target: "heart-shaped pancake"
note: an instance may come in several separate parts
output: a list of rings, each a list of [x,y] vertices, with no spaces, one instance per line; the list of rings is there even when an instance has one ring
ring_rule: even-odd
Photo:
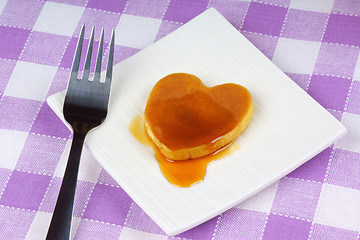
[[[248,125],[253,115],[254,109],[250,93],[247,89],[240,85],[231,83],[224,84],[211,87],[206,87],[199,78],[193,75],[184,73],[174,73],[159,80],[150,93],[145,110],[145,127],[148,134],[163,155],[167,158],[173,160],[184,160],[202,157],[215,152],[232,142]]]

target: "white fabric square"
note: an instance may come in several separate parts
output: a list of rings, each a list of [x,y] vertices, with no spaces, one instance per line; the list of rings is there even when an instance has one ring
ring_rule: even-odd
[[[46,237],[47,231],[52,217],[52,213],[50,213],[38,211],[32,223],[25,239],[28,240],[32,240],[45,239]]]
[[[22,132],[7,130],[2,130],[1,128],[0,133],[0,139],[6,139],[6,141],[3,141],[0,145],[1,160],[0,161],[0,168],[6,168],[12,170],[14,170],[28,135],[28,133],[26,132]]]
[[[0,1],[0,15],[1,13],[5,7],[7,3],[7,0],[4,0]]]
[[[275,194],[277,188],[278,182],[276,182],[247,200],[237,205],[236,208],[238,208],[257,211],[268,213],[270,213]]]
[[[292,0],[290,4],[290,8],[293,8],[303,10],[307,10],[311,11],[322,12],[330,13],[333,6],[334,0]]]
[[[314,222],[317,223],[351,230],[360,231],[360,210],[359,206],[360,198],[360,191],[358,190],[328,184],[324,184],[322,190],[314,218]]]
[[[337,142],[336,141],[335,145],[336,148],[340,148],[346,150],[358,152],[360,153],[360,115],[353,114],[345,112],[342,117],[341,121],[343,124],[347,129],[347,134],[343,137]]]
[[[28,240],[34,240],[45,239],[50,223],[52,217],[52,213],[50,213],[38,211],[32,223],[25,239]],[[75,235],[77,229],[80,223],[81,218],[73,217],[72,219],[72,223],[70,235],[70,239],[73,239]]]
[[[82,151],[81,159],[80,163],[78,176],[78,180],[96,183],[102,169],[100,165],[92,155],[90,151],[88,149],[86,144],[85,144]],[[63,177],[67,162],[72,140],[68,140],[60,160],[54,174],[54,177],[58,177],[62,178]]]
[[[72,36],[85,9],[86,8],[66,4],[62,4],[51,2],[46,2],[34,26],[33,30],[43,32],[55,34],[68,36]]]
[[[119,240],[160,240],[166,240],[169,238],[165,235],[161,235],[150,233],[139,231],[124,227],[122,230]]]
[[[353,79],[357,81],[360,81],[360,55],[359,55],[357,60],[357,64],[356,65],[354,74]]]
[[[75,217],[73,216],[71,224],[70,239],[74,239],[76,233],[81,221],[81,218]]]
[[[320,48],[322,42],[316,42],[297,40],[291,39],[279,38],[279,40],[272,60],[274,64],[278,66],[282,71],[290,73],[307,74],[312,74]]]
[[[162,21],[160,19],[156,19],[144,17],[135,16],[123,14],[120,19],[118,24],[115,30],[116,31],[115,40],[116,44],[128,47],[137,48],[141,49],[146,47],[153,43],[154,41]]]
[[[79,169],[78,179],[84,181],[96,183],[101,172],[102,168],[95,158],[93,156],[89,150],[86,144],[85,144],[83,148],[80,164]]]
[[[46,97],[52,81],[54,77],[58,67],[41,65],[33,63],[18,61],[15,67],[4,93],[4,95],[9,96],[23,98],[31,99],[33,100],[44,101]]]

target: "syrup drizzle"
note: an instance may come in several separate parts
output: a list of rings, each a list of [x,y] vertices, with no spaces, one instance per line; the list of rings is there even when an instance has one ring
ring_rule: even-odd
[[[206,87],[199,78],[191,74],[181,73],[175,73],[167,76],[158,81],[152,90],[147,101],[145,112],[146,124],[152,139],[156,138],[158,142],[154,142],[159,146],[159,142],[169,149],[161,148],[164,155],[171,159],[178,160],[183,160],[201,157],[218,149],[234,139],[247,125],[250,121],[252,114],[252,101],[249,91],[241,85],[230,83],[223,84],[212,87]],[[217,145],[218,140],[223,143]]]
[[[226,146],[214,153],[200,158],[189,160],[177,161],[173,161],[168,159],[164,157],[156,146],[147,134],[144,125],[144,115],[138,114],[132,121],[129,126],[129,130],[132,134],[141,144],[152,147],[154,151],[154,155],[159,165],[160,169],[167,180],[171,183],[177,186],[182,187],[189,187],[203,180],[205,176],[208,164],[215,160],[222,158],[229,155],[238,149],[240,147],[238,145],[233,143]]]

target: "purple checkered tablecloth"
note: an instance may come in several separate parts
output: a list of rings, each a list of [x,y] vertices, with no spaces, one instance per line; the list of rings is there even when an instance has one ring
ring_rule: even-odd
[[[208,8],[214,7],[258,48],[294,81],[325,108],[345,125],[348,130],[347,135],[302,166],[252,198],[191,230],[174,237],[167,236],[132,200],[96,161],[85,146],[79,176],[73,217],[72,239],[163,240],[167,239],[202,240],[260,239],[287,240],[323,239],[328,240],[354,240],[360,237],[360,1],[355,0],[119,0],[0,0],[0,239],[14,240],[21,239],[44,239],[53,211],[70,147],[72,134],[56,116],[45,102],[47,97],[66,88],[72,59],[81,24],[105,26],[105,39],[109,40],[111,29],[116,29],[115,63],[120,62],[168,34]],[[100,33],[96,32],[95,39],[99,40]],[[84,37],[89,38],[89,28]]]

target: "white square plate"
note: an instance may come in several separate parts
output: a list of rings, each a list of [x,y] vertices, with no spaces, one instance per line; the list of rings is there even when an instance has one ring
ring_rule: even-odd
[[[281,178],[329,146],[346,133],[345,127],[283,73],[214,9],[209,9],[191,21],[149,47],[113,67],[113,84],[108,117],[102,126],[90,133],[86,141],[89,148],[99,162],[141,208],[169,235],[178,234],[195,226],[238,204]],[[248,127],[238,139],[239,149],[231,155],[212,163],[208,168],[204,181],[189,188],[179,188],[169,183],[163,176],[154,157],[152,149],[141,144],[132,136],[128,129],[130,123],[136,115],[143,113],[149,92],[158,80],[173,72],[185,72],[195,74],[208,86],[231,82],[238,83],[246,87],[252,95],[255,111],[253,118]],[[62,107],[64,91],[49,97],[48,102],[58,116],[62,117]]]

